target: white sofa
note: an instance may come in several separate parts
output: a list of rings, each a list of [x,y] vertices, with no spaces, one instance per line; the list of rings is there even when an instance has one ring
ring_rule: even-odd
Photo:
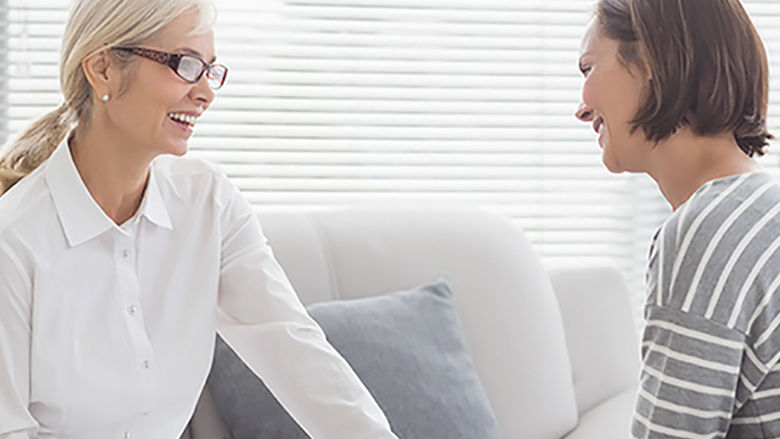
[[[355,298],[401,290],[429,282],[442,273],[449,279],[475,367],[506,439],[586,438],[605,439],[628,437],[639,365],[638,339],[623,278],[615,269],[579,267],[545,270],[522,231],[507,218],[494,211],[468,207],[407,207],[371,207],[302,212],[279,212],[260,214],[261,222],[276,255],[304,303]],[[186,435],[193,439],[227,437],[206,391]]]

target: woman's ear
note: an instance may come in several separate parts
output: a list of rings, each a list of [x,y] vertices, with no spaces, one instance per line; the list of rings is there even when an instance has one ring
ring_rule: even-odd
[[[115,89],[117,80],[113,61],[105,49],[82,61],[82,68],[88,81],[92,87],[96,97],[97,96],[112,95]]]
[[[646,82],[649,83],[653,80],[653,74],[646,49],[643,45],[639,44],[637,48],[637,53],[642,70],[643,77]]]
[[[652,83],[653,79],[653,72],[649,64],[648,63],[643,61],[644,74],[644,78],[647,83]]]

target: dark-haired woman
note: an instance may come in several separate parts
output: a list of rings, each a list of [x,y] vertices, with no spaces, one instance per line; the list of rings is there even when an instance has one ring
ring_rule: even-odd
[[[780,215],[780,185],[752,157],[763,154],[771,135],[767,132],[768,70],[764,48],[751,21],[738,0],[601,0],[582,41],[580,67],[585,78],[578,118],[592,124],[603,152],[603,162],[611,172],[644,172],[652,177],[674,210],[652,241],[647,273],[646,320],[642,346],[643,365],[631,433],[636,438],[751,438],[780,437]]]

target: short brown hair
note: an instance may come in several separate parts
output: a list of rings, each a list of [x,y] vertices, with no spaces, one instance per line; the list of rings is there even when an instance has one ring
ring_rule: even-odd
[[[641,127],[649,140],[656,142],[666,139],[682,126],[690,126],[697,134],[704,135],[731,132],[742,150],[751,157],[755,154],[763,155],[768,142],[773,136],[768,132],[766,120],[768,101],[768,65],[765,50],[756,30],[739,0],[599,0],[595,10],[599,29],[606,37],[620,41],[619,55],[623,62],[637,67],[642,71],[648,69],[652,79],[645,100],[632,121],[634,131]],[[644,54],[644,64],[639,57]]]

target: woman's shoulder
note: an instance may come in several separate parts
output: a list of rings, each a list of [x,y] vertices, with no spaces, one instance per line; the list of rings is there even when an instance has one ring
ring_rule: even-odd
[[[43,164],[0,196],[0,240],[7,231],[23,226],[30,227],[46,217],[45,212],[53,211],[54,206],[43,175]]]
[[[732,238],[736,235],[743,235],[752,228],[776,224],[780,217],[780,181],[775,176],[762,172],[754,172],[734,175],[709,181],[701,187],[682,205],[672,214],[663,226],[661,232],[673,245],[666,247],[670,251],[676,251],[687,244],[698,243],[708,243],[726,233]]]
[[[729,309],[738,305],[737,298],[749,293],[741,293],[745,285],[758,285],[780,268],[780,258],[773,253],[780,243],[780,185],[775,177],[761,172],[737,175],[711,181],[700,188],[690,199],[674,212],[660,230],[653,244],[654,253],[651,258],[649,275],[656,288],[663,292],[662,302],[682,310],[715,318],[722,310],[722,320],[731,321]]]
[[[153,171],[160,180],[166,181],[170,187],[171,191],[181,198],[189,200],[205,197],[210,198],[221,198],[221,194],[232,185],[225,174],[218,165],[197,157],[187,156],[183,157],[167,156],[160,156],[152,163]]]

